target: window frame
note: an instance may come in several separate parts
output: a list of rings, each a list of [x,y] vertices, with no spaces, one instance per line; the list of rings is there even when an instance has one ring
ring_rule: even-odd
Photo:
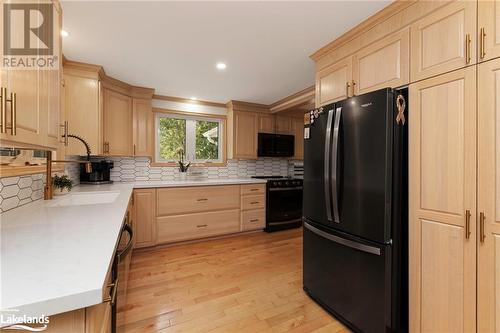
[[[226,116],[222,115],[182,112],[166,110],[162,110],[161,112],[155,110],[154,117],[154,162],[151,163],[152,166],[177,166],[177,160],[165,160],[160,157],[160,148],[159,143],[160,134],[159,123],[161,118],[167,118],[182,119],[186,120],[186,160],[191,161],[193,166],[225,166],[227,162],[226,155]],[[196,121],[202,121],[217,122],[219,125],[219,145],[218,149],[219,153],[219,159],[215,160],[196,159],[192,158],[196,152]],[[193,134],[187,134],[191,132]]]

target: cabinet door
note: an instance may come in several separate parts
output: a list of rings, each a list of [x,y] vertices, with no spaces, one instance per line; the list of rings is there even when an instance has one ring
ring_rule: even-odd
[[[480,49],[478,51],[480,61],[483,61],[495,58],[500,57],[500,0],[480,0],[478,3],[478,22],[479,32],[478,30],[479,45]]]
[[[258,116],[258,132],[261,133],[275,133],[275,117],[274,115],[260,114]]]
[[[316,106],[319,106],[331,103],[349,97],[349,88],[348,84],[352,79],[352,57],[348,57],[316,73]]]
[[[102,121],[102,114],[100,104],[100,85],[99,81],[95,79],[64,74],[64,87],[65,99],[64,104],[66,120],[68,123],[68,133],[79,136],[85,139],[90,147],[92,154],[99,154],[102,152],[101,147],[102,139],[101,135]],[[70,139],[66,148],[66,155],[86,155],[85,147],[78,141]]]
[[[257,159],[257,115],[250,112],[236,112],[235,110],[233,119],[234,123],[233,144],[233,149],[234,151],[233,158],[250,159]]]
[[[447,72],[457,69],[476,62],[476,1],[456,1],[426,16],[411,26],[411,80],[412,82]],[[468,36],[472,42],[466,43]],[[466,51],[469,47],[470,52]]]
[[[279,116],[276,116],[276,133],[279,134],[293,134],[292,131],[292,121],[291,117],[281,116],[277,115]]]
[[[156,217],[156,189],[139,189],[134,191],[134,215],[133,219],[134,223],[135,241],[135,247],[138,248],[155,245],[156,241],[156,225],[155,221]]]
[[[293,129],[293,133],[295,137],[295,148],[294,159],[301,160],[303,160],[304,140],[304,120],[295,118],[294,117],[292,125]]]
[[[361,94],[387,87],[398,87],[409,83],[409,28],[389,36],[364,48],[354,56],[353,73],[353,78],[355,83],[354,88],[355,94]]]
[[[104,153],[108,155],[119,156],[133,156],[132,119],[132,101],[131,97],[119,93],[105,88],[104,93],[104,139],[105,149]]]
[[[151,99],[133,99],[133,152],[135,156],[151,156],[152,152],[153,138],[153,116],[151,103]]]
[[[474,332],[476,327],[476,233],[475,229],[476,209],[476,72],[474,66],[469,68],[457,71],[410,85],[410,108],[412,115],[409,124],[409,145],[410,149],[409,164],[409,215],[410,221],[409,234],[410,332]],[[466,227],[467,211],[470,212],[470,236]]]
[[[484,213],[484,233],[485,237],[482,242],[479,234],[478,238],[478,332],[500,332],[500,101],[500,58],[492,61],[479,65],[478,74],[478,200],[478,212]],[[481,222],[478,217],[479,224],[478,229],[481,233]]]

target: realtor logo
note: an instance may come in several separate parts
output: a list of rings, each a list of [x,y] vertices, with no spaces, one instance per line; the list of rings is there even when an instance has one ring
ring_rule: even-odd
[[[54,36],[59,36],[54,31],[54,8],[52,3],[29,3],[25,1],[21,3],[12,2],[3,4],[3,32],[2,36],[3,44],[2,48],[3,52],[1,65],[5,68],[20,69],[57,69],[57,54],[54,54]]]

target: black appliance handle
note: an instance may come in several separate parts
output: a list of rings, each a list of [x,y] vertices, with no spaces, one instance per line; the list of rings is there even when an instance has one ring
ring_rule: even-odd
[[[381,255],[381,251],[380,248],[375,247],[353,241],[336,236],[323,231],[315,227],[304,221],[304,227],[317,235],[329,240],[348,247],[365,252],[376,255]]]
[[[122,233],[125,232],[127,232],[128,233],[130,237],[129,241],[124,249],[117,254],[117,258],[118,262],[121,262],[122,258],[124,257],[129,253],[133,246],[133,231],[132,227],[128,224],[126,224],[123,226]]]
[[[332,136],[332,132],[331,127],[332,129],[333,113],[333,109],[328,111],[328,115],[326,129],[325,141],[324,160],[324,181],[325,201],[327,217],[329,221],[332,221],[332,209],[331,205],[330,184],[330,157]]]
[[[332,178],[331,185],[333,213],[333,221],[336,223],[340,223],[339,211],[338,202],[338,187],[337,183],[338,161],[338,146],[339,138],[340,122],[342,111],[342,107],[336,108],[334,125],[333,132],[333,142],[331,160],[332,158],[332,167],[331,176]]]
[[[270,188],[269,191],[288,191],[301,190],[304,188],[301,186],[297,186],[299,187],[290,187],[274,188]]]

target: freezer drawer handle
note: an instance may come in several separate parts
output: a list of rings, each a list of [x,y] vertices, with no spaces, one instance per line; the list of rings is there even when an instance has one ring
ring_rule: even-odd
[[[327,239],[342,245],[346,246],[365,252],[377,255],[381,255],[381,252],[379,248],[363,244],[353,241],[349,240],[333,235],[327,233],[321,230],[314,227],[306,222],[304,222],[304,225],[307,229],[320,236]]]

